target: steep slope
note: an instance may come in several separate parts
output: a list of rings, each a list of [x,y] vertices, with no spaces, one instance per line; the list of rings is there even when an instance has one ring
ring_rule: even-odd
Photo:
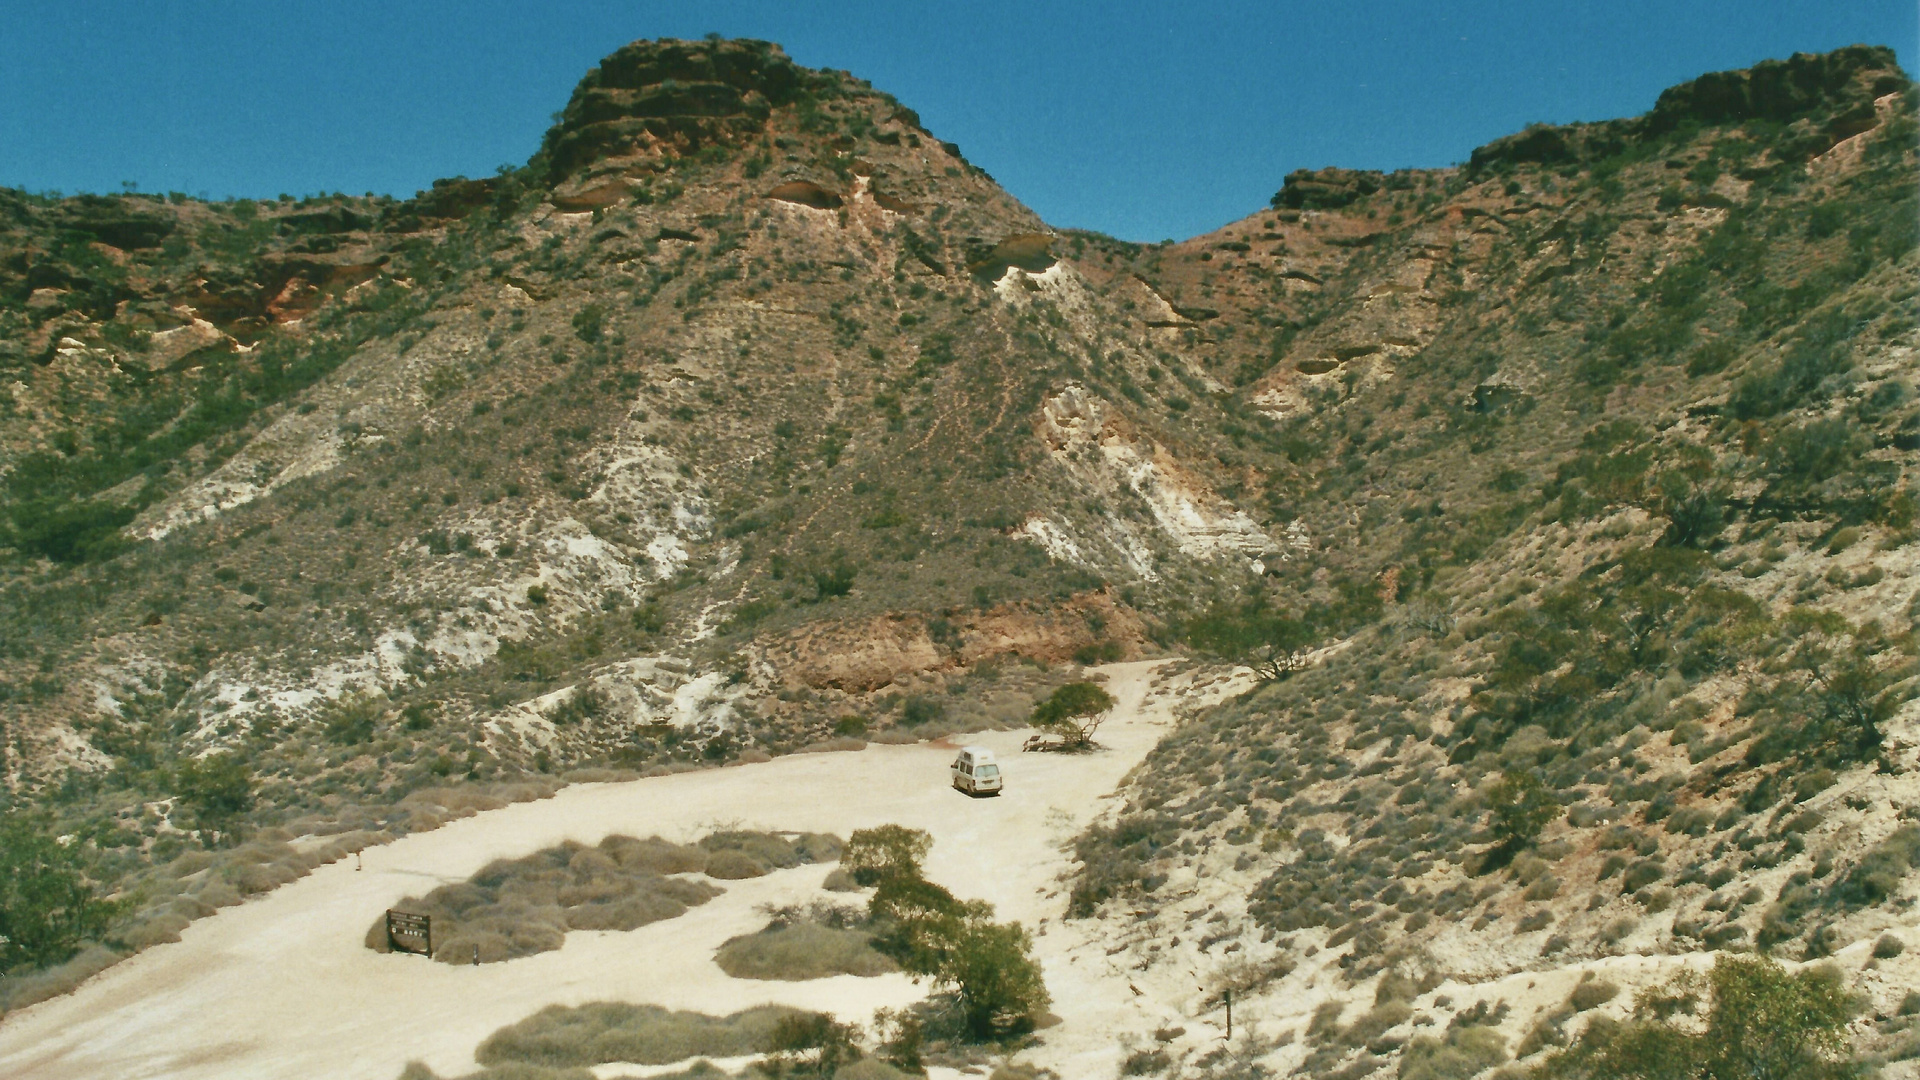
[[[56,813],[110,880],[163,863],[189,844],[357,827],[406,831],[470,803],[446,784],[517,784],[584,765],[655,771],[781,752],[878,728],[902,739],[1018,719],[1061,662],[1132,657],[1150,645],[1141,606],[1196,590],[1223,566],[1245,570],[1279,546],[1223,493],[1211,461],[1185,461],[1181,426],[1211,403],[1104,400],[1075,381],[1086,370],[1150,366],[1033,216],[893,100],[845,74],[802,70],[765,42],[636,42],[589,73],[528,168],[489,179],[445,181],[411,201],[330,199],[213,205],[175,198],[10,198],[6,290],[15,382],[4,425],[8,527],[4,751],[11,791]],[[175,884],[163,874],[146,908],[163,925]]]
[[[1150,289],[1186,321],[1157,331],[1237,383],[1290,461],[1264,478],[1269,501],[1326,542],[1304,565],[1377,582],[1368,611],[1327,617],[1287,582],[1222,600],[1189,624],[1197,643],[1253,660],[1267,641],[1340,638],[1342,647],[1174,735],[1148,759],[1125,814],[1083,841],[1078,910],[1139,917],[1113,943],[1135,980],[1197,1010],[1230,986],[1268,1049],[1267,1063],[1313,1075],[1358,1076],[1461,1052],[1448,1031],[1477,1026],[1498,1055],[1551,1051],[1583,1028],[1565,999],[1583,971],[1635,990],[1708,950],[1757,948],[1797,960],[1837,956],[1882,1020],[1900,1011],[1917,970],[1875,944],[1885,932],[1912,940],[1920,726],[1914,698],[1914,96],[1885,53],[1856,49],[1717,75],[1668,91],[1643,119],[1531,132],[1483,148],[1456,174],[1295,173],[1266,213],[1174,248],[1112,254],[1114,291]],[[1196,997],[1191,971],[1214,972]]]

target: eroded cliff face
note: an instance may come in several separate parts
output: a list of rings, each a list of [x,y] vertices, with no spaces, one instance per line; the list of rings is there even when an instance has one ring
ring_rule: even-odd
[[[259,740],[295,753],[343,703],[372,699],[391,713],[423,695],[481,771],[601,757],[622,739],[660,736],[657,709],[541,721],[579,684],[638,703],[654,659],[725,673],[726,694],[671,689],[676,741],[748,748],[753,724],[777,718],[804,742],[903,679],[969,669],[985,658],[1135,655],[1148,641],[1141,615],[1113,590],[1219,564],[1243,570],[1274,543],[1181,458],[1193,449],[1100,405],[1118,433],[1096,468],[1035,437],[1048,395],[1077,394],[1070,369],[1142,342],[1106,331],[1110,304],[1055,253],[1048,228],[889,97],[844,74],[803,70],[765,42],[635,42],[589,73],[527,170],[482,181],[448,180],[406,202],[323,199],[285,205],[126,198],[14,204],[20,366],[8,421],[13,550],[63,579],[133,562],[153,588],[116,588],[40,634],[72,677],[41,682],[14,720],[13,775],[28,786],[77,762],[104,766],[83,728],[124,724],[127,700],[153,701],[204,752]],[[1041,521],[1101,556],[1056,562],[1031,531]],[[396,735],[413,765],[440,760],[442,735]],[[850,700],[795,702],[790,686],[850,689]],[[903,641],[888,626],[951,628]]]
[[[485,180],[444,180],[414,199],[213,204],[136,196],[51,201],[0,192],[0,364],[5,364],[5,765],[16,799],[39,799],[68,776],[67,828],[128,868],[174,850],[200,827],[175,790],[181,761],[231,753],[255,777],[259,819],[407,824],[381,809],[423,785],[502,783],[579,766],[662,770],[794,750],[855,732],[896,739],[1012,721],[1078,664],[1193,650],[1232,664],[1281,639],[1309,665],[1283,682],[1207,712],[1147,762],[1123,819],[1085,841],[1081,910],[1107,916],[1148,895],[1178,949],[1134,942],[1143,977],[1253,957],[1269,994],[1353,994],[1414,961],[1473,978],[1746,940],[1845,950],[1883,926],[1909,886],[1807,915],[1899,830],[1911,747],[1914,238],[1912,90],[1885,50],[1853,49],[1706,77],[1668,92],[1644,118],[1523,132],[1480,149],[1461,170],[1293,173],[1267,209],[1192,241],[1147,247],[1048,227],[890,97],[845,74],[801,69],[766,42],[659,42],[623,47],[584,79],[529,167]],[[1485,790],[1506,771],[1537,773],[1566,812],[1505,870],[1486,866]],[[1866,681],[1878,743],[1850,743],[1823,696],[1839,661]],[[1302,1040],[1290,1064],[1352,1069],[1411,1037],[1403,1016],[1378,1050]],[[1169,921],[1226,912],[1245,932],[1189,935]],[[1661,869],[1622,893],[1627,864]]]

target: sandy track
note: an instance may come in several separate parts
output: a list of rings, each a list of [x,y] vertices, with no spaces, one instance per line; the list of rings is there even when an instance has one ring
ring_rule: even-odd
[[[875,1007],[904,1005],[925,992],[902,976],[775,983],[731,979],[711,961],[719,942],[763,924],[756,906],[812,895],[828,867],[806,867],[724,885],[727,894],[680,917],[627,933],[572,933],[559,951],[473,969],[372,952],[361,945],[368,926],[392,902],[468,876],[494,858],[520,855],[569,839],[591,844],[615,832],[687,841],[717,826],[836,832],[891,822],[927,829],[936,839],[926,872],[960,896],[993,901],[1001,915],[1042,929],[1036,943],[1064,1024],[1047,1032],[1048,1058],[1108,1057],[1127,990],[1065,954],[1087,944],[1078,931],[1060,929],[1068,841],[1108,804],[1105,799],[1172,722],[1168,708],[1180,696],[1149,692],[1153,663],[1106,667],[1119,707],[1099,736],[1106,750],[1088,755],[1019,754],[1023,731],[967,736],[1000,752],[1008,787],[1001,798],[971,799],[946,787],[947,745],[871,746],[859,752],[791,756],[760,764],[621,783],[574,786],[547,800],[494,810],[366,852],[363,872],[344,861],[190,926],[179,942],[150,949],[91,980],[74,993],[10,1015],[0,1025],[0,1076],[21,1080],[353,1077],[392,1080],[407,1060],[420,1058],[444,1076],[471,1070],[473,1049],[483,1037],[550,1004],[619,1000],[722,1013],[770,1001],[809,1007],[864,1021]]]

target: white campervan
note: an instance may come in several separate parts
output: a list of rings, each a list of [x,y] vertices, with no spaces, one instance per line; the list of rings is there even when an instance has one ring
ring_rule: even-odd
[[[950,768],[953,787],[969,794],[997,794],[1002,790],[1003,782],[999,767],[995,761],[992,751],[981,746],[968,746],[962,748]]]

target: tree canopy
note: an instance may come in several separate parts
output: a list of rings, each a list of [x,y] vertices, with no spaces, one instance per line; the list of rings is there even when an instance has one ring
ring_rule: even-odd
[[[1542,782],[1530,773],[1509,770],[1487,790],[1486,801],[1492,816],[1492,827],[1502,846],[1512,849],[1518,849],[1533,841],[1545,827],[1561,813],[1561,808]]]
[[[1219,607],[1188,622],[1185,627],[1185,638],[1194,649],[1212,656],[1251,667],[1262,681],[1275,681],[1285,678],[1302,666],[1304,651],[1315,638],[1314,630],[1307,622],[1267,605],[1262,597],[1257,597],[1236,607]]]
[[[0,818],[0,973],[22,967],[36,967],[65,961],[88,938],[100,934],[118,910],[117,905],[97,898],[91,884],[87,881],[78,852],[57,842],[38,824],[16,813]]]
[[[203,832],[203,840],[209,843],[232,838],[245,814],[254,806],[254,793],[250,769],[231,752],[210,755],[202,759],[190,759],[182,763],[176,771],[176,790],[180,800],[191,813],[194,823]]]
[[[890,824],[854,831],[841,853],[840,865],[859,885],[870,886],[895,877],[919,877],[921,865],[932,844],[932,837],[923,830]]]
[[[1038,965],[1031,956],[1031,939],[1018,923],[994,923],[991,903],[962,899],[920,875],[920,863],[932,844],[926,833],[893,824],[854,832],[842,854],[842,865],[857,878],[878,884],[868,908],[876,949],[895,959],[908,973],[930,976],[957,995],[969,1028],[979,1036],[1027,1029],[1050,1002]]]
[[[1061,686],[1035,708],[1028,721],[1033,727],[1060,734],[1070,746],[1083,747],[1091,745],[1094,733],[1116,703],[1114,698],[1099,685],[1089,682],[1075,682]]]
[[[1769,957],[1722,954],[1705,980],[1690,971],[1637,995],[1633,1016],[1625,1022],[1597,1017],[1571,1046],[1554,1054],[1531,1074],[1537,1080],[1831,1080],[1864,1075],[1847,1054],[1847,1026],[1860,1005],[1843,987],[1839,971],[1827,965],[1790,972]],[[1696,1022],[1683,1027],[1672,1023],[1674,1015],[1697,1013],[1704,988],[1709,998],[1704,1028]]]

